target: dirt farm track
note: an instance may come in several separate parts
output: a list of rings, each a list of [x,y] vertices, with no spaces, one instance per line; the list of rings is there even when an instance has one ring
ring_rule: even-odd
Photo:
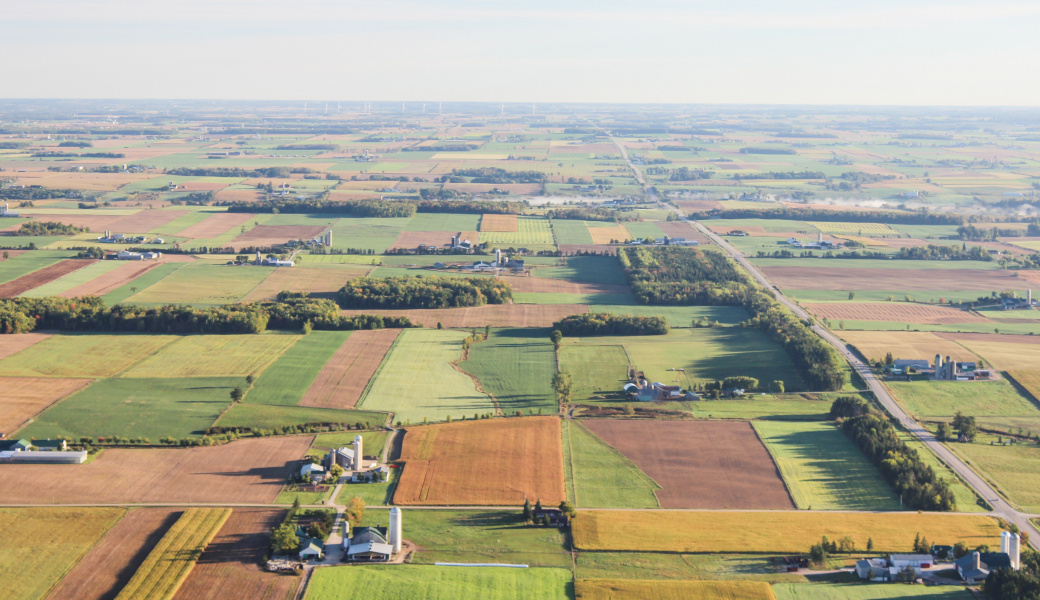
[[[663,488],[655,492],[662,508],[736,509],[780,509],[791,510],[795,508],[772,458],[748,422],[703,421],[583,420],[582,424],[629,459]]]

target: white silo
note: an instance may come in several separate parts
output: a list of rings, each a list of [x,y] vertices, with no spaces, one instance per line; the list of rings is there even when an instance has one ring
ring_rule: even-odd
[[[1032,306],[1032,302],[1031,289],[1028,289],[1027,292],[1026,296],[1027,302],[1027,306]]]
[[[495,253],[495,266],[499,268],[502,264],[501,259],[501,250],[496,248]]]
[[[940,354],[936,354],[935,357],[934,372],[935,370],[935,379],[943,379],[942,366],[942,360]]]
[[[394,554],[400,553],[402,545],[402,517],[400,508],[394,507],[390,509],[389,520],[389,542],[392,546]]]
[[[353,470],[358,471],[362,471],[363,443],[363,439],[361,435],[356,435],[353,442],[354,456],[354,461]]]
[[[344,518],[342,521],[342,548],[345,550],[349,549],[351,544],[350,537],[350,522]]]
[[[1014,570],[1020,570],[1020,535],[1013,533],[1003,532],[1007,534],[1007,548],[1005,551],[1003,548],[1005,544],[1004,538],[1004,534],[1002,534],[1002,551],[1006,552],[1010,558],[1011,568]]]
[[[1000,553],[1009,553],[1009,541],[1011,533],[1007,531],[1002,531],[1000,538]]]

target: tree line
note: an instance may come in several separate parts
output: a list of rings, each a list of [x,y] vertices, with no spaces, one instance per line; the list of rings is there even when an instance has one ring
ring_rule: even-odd
[[[994,260],[988,250],[980,246],[962,247],[929,244],[925,246],[900,248],[897,253],[888,253],[880,251],[854,250],[839,252],[828,251],[818,256],[812,250],[796,253],[787,249],[773,251],[772,253],[765,251],[757,251],[757,257],[762,258],[768,257],[775,258],[821,258],[891,260],[928,260],[932,261],[945,260],[959,261],[968,260],[990,262]]]
[[[546,216],[552,219],[596,221],[611,222],[633,221],[637,219],[637,215],[633,214],[622,214],[608,209],[596,207],[556,207],[546,212]]]
[[[412,277],[394,277],[379,279],[364,277],[353,279],[338,291],[337,299],[341,307],[350,309],[365,308],[400,309],[407,308],[450,308],[480,306],[486,304],[503,304],[513,296],[509,284],[494,278],[482,277],[463,278],[457,277],[434,277],[416,276]]]
[[[568,316],[553,324],[553,329],[560,331],[563,335],[574,336],[617,335],[663,335],[668,333],[669,326],[666,320],[660,317],[653,316],[649,317],[632,315],[620,315],[609,313],[585,313]]]
[[[499,184],[511,184],[544,183],[547,178],[544,172],[536,171],[511,171],[496,167],[479,167],[481,168],[457,169],[452,169],[452,175],[459,177],[470,177],[472,183]]]
[[[782,180],[805,179],[826,179],[825,172],[804,170],[799,172],[793,171],[753,173],[743,174],[734,174],[731,176],[735,179],[747,180],[748,179],[771,179]]]
[[[48,221],[45,222],[32,220],[21,224],[20,228],[14,234],[18,236],[38,236],[61,235],[72,235],[82,233],[89,230],[88,228],[83,228],[58,222]]]
[[[796,207],[780,207],[782,208],[744,209],[716,209],[687,213],[690,220],[704,220],[713,217],[728,219],[778,219],[829,222],[846,222],[927,225],[962,225],[965,220],[972,222],[982,222],[993,218],[985,215],[971,215],[966,218],[961,215],[945,213],[842,210],[819,209]]]

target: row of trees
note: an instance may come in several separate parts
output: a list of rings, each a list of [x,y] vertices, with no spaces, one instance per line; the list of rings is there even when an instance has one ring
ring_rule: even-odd
[[[73,235],[88,231],[88,229],[53,221],[40,221],[33,220],[22,223],[20,227],[14,234],[18,236],[37,236],[60,235]]]
[[[808,221],[874,223],[929,225],[961,225],[965,222],[986,222],[995,218],[984,215],[971,215],[966,218],[962,215],[947,213],[843,210],[819,209],[785,206],[778,208],[717,209],[691,212],[687,215],[689,219],[702,220],[714,217],[729,219],[783,219]]]
[[[513,296],[508,283],[493,278],[479,277],[466,278],[458,277],[417,277],[394,277],[379,279],[363,277],[352,280],[339,290],[337,297],[339,304],[344,308],[450,308],[480,306],[486,304],[503,304]]]
[[[538,171],[510,171],[496,167],[479,167],[481,168],[452,169],[452,175],[462,177],[469,177],[473,183],[498,184],[511,184],[542,183],[547,179],[545,173]]]
[[[1025,230],[1012,228],[1001,228],[996,226],[990,227],[979,227],[969,224],[958,227],[957,232],[958,239],[972,241],[994,241],[1001,237],[1040,236],[1040,223],[1034,222],[1030,222]]]
[[[608,209],[595,207],[568,207],[556,207],[548,211],[546,215],[551,219],[578,220],[612,222],[633,221],[637,218],[637,214],[623,214]]]
[[[583,313],[569,316],[553,324],[554,331],[560,331],[563,335],[574,336],[620,335],[663,335],[668,333],[669,325],[665,319],[654,316],[648,317],[632,315],[619,315],[608,313]]]
[[[277,197],[261,203],[233,202],[228,204],[228,212],[269,213],[295,213],[339,214],[360,217],[375,217],[380,218],[411,217],[416,211],[416,205],[408,202],[391,202],[373,199],[354,199],[339,201],[317,198],[301,200]]]
[[[823,172],[804,170],[800,172],[793,171],[771,172],[736,174],[732,175],[734,179],[775,179],[780,180],[825,179],[827,175]]]

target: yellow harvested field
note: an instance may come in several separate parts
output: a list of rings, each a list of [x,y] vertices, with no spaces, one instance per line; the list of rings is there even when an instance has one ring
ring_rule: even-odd
[[[575,581],[575,600],[631,600],[642,599],[667,600],[774,600],[772,589],[768,583],[756,581],[712,581],[588,579]]]
[[[587,228],[592,238],[594,244],[609,244],[611,240],[625,241],[633,237],[631,233],[624,227],[620,225],[605,227],[589,227]]]
[[[1005,373],[1021,386],[1035,399],[1040,400],[1040,370],[1013,370]]]
[[[874,236],[898,236],[898,233],[886,224],[880,223],[829,222],[811,222],[809,223],[823,233],[840,234],[869,237]]]
[[[332,295],[353,278],[363,276],[371,270],[372,266],[358,265],[326,265],[299,266],[289,269],[285,268],[276,270],[243,298],[241,302],[267,301],[275,299],[279,292],[286,290],[319,294],[326,298]]]
[[[854,331],[840,332],[843,339],[857,348],[864,356],[872,361],[882,359],[890,351],[896,359],[926,359],[932,362],[936,354],[949,356],[958,361],[976,361],[976,356],[962,345],[929,332]]]
[[[269,333],[260,335],[199,335],[185,336],[139,363],[125,373],[123,377],[140,378],[165,377],[202,377],[259,374],[268,365],[275,360],[298,339],[298,335],[274,334]]]
[[[5,358],[43,341],[51,336],[51,334],[35,333],[25,333],[23,334],[8,334],[0,335],[0,359]]]
[[[28,377],[88,378],[114,377],[137,362],[176,340],[177,336],[157,335],[109,335],[74,334],[70,335],[54,335],[37,344],[0,361],[0,371],[5,376]]]
[[[977,313],[946,306],[940,306],[890,302],[830,302],[828,303],[802,303],[804,308],[821,318],[835,320],[846,320],[887,321],[905,323],[928,324],[985,323],[990,321]]]
[[[480,231],[495,232],[518,232],[518,222],[517,215],[511,214],[483,214],[479,226]]]
[[[0,432],[9,433],[17,430],[31,418],[36,416],[52,404],[68,396],[91,383],[92,379],[74,379],[11,377],[0,377],[0,387],[3,391],[0,401]]]
[[[782,511],[637,511],[585,510],[572,524],[575,546],[581,550],[602,551],[712,553],[804,553],[824,535],[835,541],[850,535],[858,548],[864,548],[868,539],[873,539],[875,553],[910,552],[917,533],[937,543],[952,544],[963,540],[971,548],[983,544],[998,545],[1001,530],[995,519],[979,515],[952,515],[937,513],[837,513]],[[632,531],[653,531],[655,535],[633,536]]]
[[[841,240],[858,242],[866,246],[871,246],[882,247],[888,246],[892,245],[879,239],[849,235],[832,235],[837,239]]]
[[[1040,369],[1040,344],[1030,343],[1013,343],[1002,341],[994,341],[990,340],[982,341],[975,339],[960,339],[959,343],[967,347],[986,360],[989,366],[1002,370],[1025,370]]]

